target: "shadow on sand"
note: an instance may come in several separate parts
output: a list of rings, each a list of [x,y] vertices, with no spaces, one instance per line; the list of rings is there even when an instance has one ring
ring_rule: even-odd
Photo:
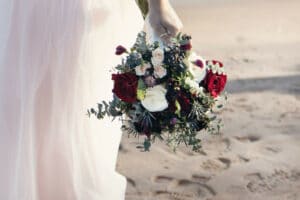
[[[300,74],[296,74],[298,75],[285,76],[273,77],[263,78],[259,78],[241,79],[229,81],[227,85],[227,89],[228,93],[233,93],[231,94],[237,93],[254,92],[254,93],[258,92],[271,91],[286,94],[296,95],[300,95]]]

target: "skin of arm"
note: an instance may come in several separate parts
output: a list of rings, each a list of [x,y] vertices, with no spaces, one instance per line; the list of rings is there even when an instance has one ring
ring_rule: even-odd
[[[171,37],[174,37],[182,28],[182,23],[169,1],[170,0],[136,0],[145,18],[147,16],[149,22],[154,31],[155,31],[156,35],[160,37],[163,41],[167,43]]]

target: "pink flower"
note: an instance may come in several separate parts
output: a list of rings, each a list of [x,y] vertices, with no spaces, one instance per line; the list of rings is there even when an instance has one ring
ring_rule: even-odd
[[[154,66],[154,76],[157,78],[162,78],[167,75],[167,71],[164,67],[160,66]]]
[[[148,68],[149,70],[151,67],[152,66],[148,63],[143,63],[145,64],[140,65],[135,68],[136,75],[139,76],[144,76]]]

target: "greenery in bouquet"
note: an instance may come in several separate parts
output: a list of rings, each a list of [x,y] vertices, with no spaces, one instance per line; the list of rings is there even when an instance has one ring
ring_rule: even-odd
[[[123,46],[116,47],[116,54],[124,56],[121,64],[115,67],[112,76],[114,82],[113,95],[112,101],[99,103],[97,108],[93,108],[87,111],[89,115],[94,115],[99,119],[109,116],[114,118],[118,117],[123,121],[122,129],[136,136],[145,135],[144,149],[148,150],[152,142],[157,138],[163,140],[175,150],[182,143],[191,146],[193,151],[198,151],[201,147],[201,141],[199,137],[200,131],[205,130],[211,133],[218,133],[221,126],[220,120],[217,116],[216,108],[221,108],[220,99],[227,99],[222,93],[226,85],[227,77],[222,63],[214,60],[206,61],[192,51],[191,37],[184,34],[180,34],[167,45],[163,45],[159,42],[147,43],[145,32],[140,32],[134,45],[129,51]]]

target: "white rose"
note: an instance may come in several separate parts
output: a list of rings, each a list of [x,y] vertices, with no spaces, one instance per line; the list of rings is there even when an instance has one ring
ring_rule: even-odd
[[[189,70],[193,76],[196,82],[199,83],[205,78],[207,71],[206,61],[202,58],[199,56],[198,56],[193,52],[189,57],[188,62],[188,66]],[[194,63],[197,61],[197,60],[202,62],[203,66],[202,68]]]
[[[151,61],[154,66],[157,66],[162,64],[164,59],[164,52],[161,48],[157,48],[152,52],[152,56]]]
[[[137,76],[141,76],[145,75],[147,69],[151,68],[151,64],[149,63],[145,63],[141,65],[140,65],[135,68],[135,71]]]
[[[154,66],[154,76],[157,78],[162,78],[167,75],[167,70],[163,67],[159,65],[158,66]]]
[[[149,111],[152,112],[157,112],[165,110],[168,106],[168,103],[165,96],[167,92],[167,91],[162,85],[158,85],[147,89],[146,92],[145,97],[141,102],[144,107]]]

